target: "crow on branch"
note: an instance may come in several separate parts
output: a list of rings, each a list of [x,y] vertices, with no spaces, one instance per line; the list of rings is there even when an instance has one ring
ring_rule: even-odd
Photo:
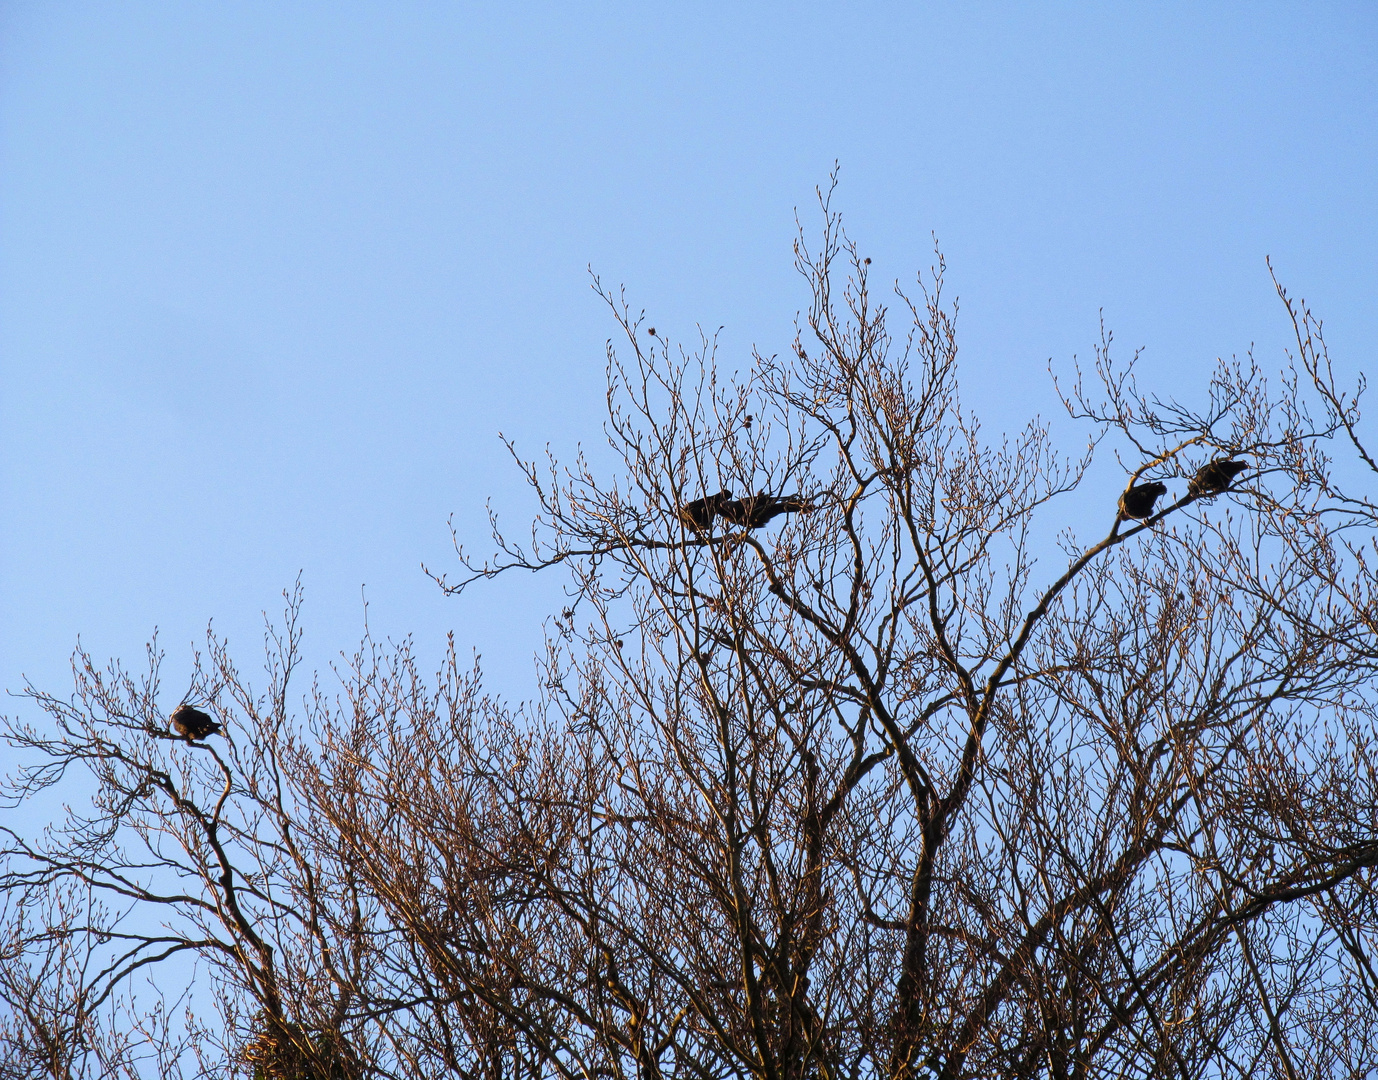
[[[222,727],[206,713],[188,704],[181,704],[171,715],[171,721],[175,730],[189,741],[204,739],[210,735],[220,733]]]
[[[1148,482],[1129,487],[1120,495],[1118,504],[1120,515],[1127,519],[1143,519],[1152,515],[1155,502],[1166,493],[1167,489],[1165,485],[1159,482]]]
[[[1189,484],[1188,493],[1193,496],[1212,495],[1228,490],[1236,475],[1248,468],[1248,461],[1239,461],[1223,458],[1211,462],[1198,470]]]

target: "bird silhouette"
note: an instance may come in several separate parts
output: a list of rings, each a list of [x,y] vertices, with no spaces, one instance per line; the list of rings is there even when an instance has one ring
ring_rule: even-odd
[[[1120,515],[1128,519],[1142,519],[1151,516],[1156,500],[1166,494],[1167,489],[1165,485],[1159,482],[1150,482],[1131,486],[1120,495],[1118,503]]]
[[[200,740],[221,731],[221,726],[206,713],[188,704],[181,704],[171,715],[171,722],[176,731],[190,741]]]
[[[724,490],[714,495],[706,496],[682,505],[677,512],[678,518],[685,524],[695,529],[707,529],[711,527],[714,515],[720,512],[722,506],[732,499],[732,491]]]
[[[785,513],[805,512],[813,509],[799,493],[789,496],[777,497],[763,492],[743,499],[725,502],[718,511],[726,521],[745,528],[754,529],[765,525],[775,517]]]
[[[1211,462],[1198,470],[1188,485],[1188,495],[1196,496],[1217,494],[1228,489],[1236,475],[1248,468],[1248,461],[1235,461],[1225,457]]]

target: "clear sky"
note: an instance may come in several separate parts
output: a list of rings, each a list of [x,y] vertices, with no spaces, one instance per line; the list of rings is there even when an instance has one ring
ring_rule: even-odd
[[[1195,392],[1214,357],[1250,347],[1273,363],[1287,337],[1263,258],[1323,316],[1336,361],[1349,373],[1370,366],[1378,340],[1378,4],[1156,3],[545,4],[0,2],[0,688],[68,686],[67,658],[75,642],[137,664],[155,626],[168,653],[167,707],[183,693],[191,643],[213,618],[247,665],[257,653],[262,615],[302,570],[310,657],[320,664],[359,638],[365,585],[375,635],[415,635],[429,656],[452,629],[463,651],[480,648],[501,689],[523,692],[555,585],[513,580],[446,601],[418,565],[448,566],[447,516],[480,548],[487,497],[518,527],[532,512],[496,436],[502,430],[533,454],[600,440],[605,342],[615,327],[588,287],[587,266],[627,290],[660,331],[684,338],[722,325],[725,360],[784,349],[805,296],[790,263],[796,206],[808,226],[813,188],[841,161],[840,207],[881,277],[911,277],[937,233],[949,261],[969,385],[999,425],[1053,409],[1045,367],[1092,351],[1101,308],[1126,351],[1142,345],[1149,386]]]

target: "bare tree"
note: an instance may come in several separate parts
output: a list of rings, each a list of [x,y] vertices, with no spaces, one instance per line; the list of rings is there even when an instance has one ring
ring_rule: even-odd
[[[795,249],[812,300],[791,351],[724,375],[711,340],[680,352],[601,285],[626,344],[609,352],[607,440],[619,467],[518,461],[541,508],[528,544],[495,533],[495,554],[436,581],[457,596],[516,569],[569,574],[569,605],[551,619],[539,695],[520,709],[491,698],[452,653],[436,677],[424,677],[409,649],[364,642],[333,696],[314,684],[299,711],[289,705],[298,599],[269,647],[268,689],[256,694],[213,640],[195,689],[225,726],[226,742],[177,740],[159,712],[156,658],[143,682],[81,662],[70,702],[34,692],[48,725],[8,728],[30,762],[11,782],[21,798],[84,764],[96,780],[96,810],[36,840],[9,829],[5,889],[28,905],[76,887],[120,909],[100,923],[43,919],[7,963],[11,978],[39,970],[57,942],[71,942],[80,972],[65,991],[91,1015],[138,971],[190,953],[208,970],[217,1022],[184,1029],[209,1069],[216,1053],[263,1077],[760,1078],[1369,1076],[1378,1066],[1377,758],[1374,745],[1375,512],[1349,459],[1378,472],[1359,435],[1358,394],[1341,388],[1311,313],[1282,294],[1298,333],[1298,354],[1271,383],[1251,357],[1220,363],[1197,405],[1143,393],[1105,335],[1090,372],[1077,371],[1062,397],[1088,448],[1067,458],[1042,421],[991,441],[958,396],[955,309],[943,300],[943,260],[886,305],[825,197],[821,245]],[[1090,493],[1094,450],[1112,449],[1126,468],[1122,485]],[[1089,541],[1062,527],[1071,506],[1106,530]],[[1153,483],[1152,499],[1120,494]]]
[[[236,714],[250,751],[182,738],[168,729],[157,708],[160,654],[151,646],[149,673],[138,681],[115,664],[102,672],[84,652],[77,655],[74,695],[68,701],[30,689],[49,719],[45,727],[10,721],[8,740],[29,753],[7,786],[11,805],[65,782],[73,767],[84,766],[94,787],[87,810],[73,810],[38,836],[7,826],[0,890],[19,914],[47,904],[48,915],[36,930],[19,929],[28,945],[4,954],[0,979],[12,1004],[29,993],[13,1024],[26,1029],[28,1039],[53,1048],[41,1075],[140,1075],[154,1058],[158,1076],[179,1072],[196,1057],[233,1047],[234,1054],[269,1046],[284,1059],[330,1068],[349,991],[349,979],[336,966],[352,957],[348,942],[326,938],[322,910],[338,900],[338,882],[319,880],[320,858],[297,841],[295,802],[284,776],[286,689],[297,659],[299,596],[291,602],[284,632],[270,641],[268,693],[256,696],[232,665],[221,643],[212,638],[209,659],[197,658],[199,692]],[[179,1021],[174,1012],[187,1003],[188,964],[210,974],[210,991],[196,1003],[208,1011],[218,1002],[223,1025],[189,1012]],[[110,1056],[108,1039],[92,1041],[94,1019],[107,1003],[119,1014],[118,1055]],[[141,975],[157,972],[158,985],[122,999]],[[84,911],[74,914],[69,896],[87,896]],[[76,1057],[102,1063],[75,1071]],[[142,1028],[142,1051],[130,1044]]]

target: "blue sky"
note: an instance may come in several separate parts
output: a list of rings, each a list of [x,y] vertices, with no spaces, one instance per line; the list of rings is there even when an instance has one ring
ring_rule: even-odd
[[[447,565],[448,521],[481,548],[487,497],[516,525],[532,510],[496,436],[501,430],[531,452],[599,442],[608,315],[589,290],[589,265],[674,337],[722,326],[726,362],[786,348],[804,295],[790,262],[796,206],[809,226],[813,187],[841,162],[840,203],[852,233],[886,279],[927,265],[934,231],[949,261],[969,391],[997,428],[1055,408],[1045,368],[1091,352],[1101,308],[1126,351],[1143,345],[1145,382],[1191,396],[1215,356],[1249,348],[1276,362],[1287,333],[1263,258],[1324,317],[1335,360],[1349,373],[1369,366],[1378,337],[1378,9],[1373,4],[537,4],[0,3],[0,688],[63,687],[73,644],[137,664],[155,626],[168,653],[168,706],[183,693],[191,645],[212,618],[248,665],[258,653],[262,612],[303,572],[309,656],[320,665],[359,638],[364,586],[377,636],[415,635],[429,656],[452,630],[463,651],[480,648],[499,688],[522,694],[558,581],[515,580],[446,601],[418,568]]]

